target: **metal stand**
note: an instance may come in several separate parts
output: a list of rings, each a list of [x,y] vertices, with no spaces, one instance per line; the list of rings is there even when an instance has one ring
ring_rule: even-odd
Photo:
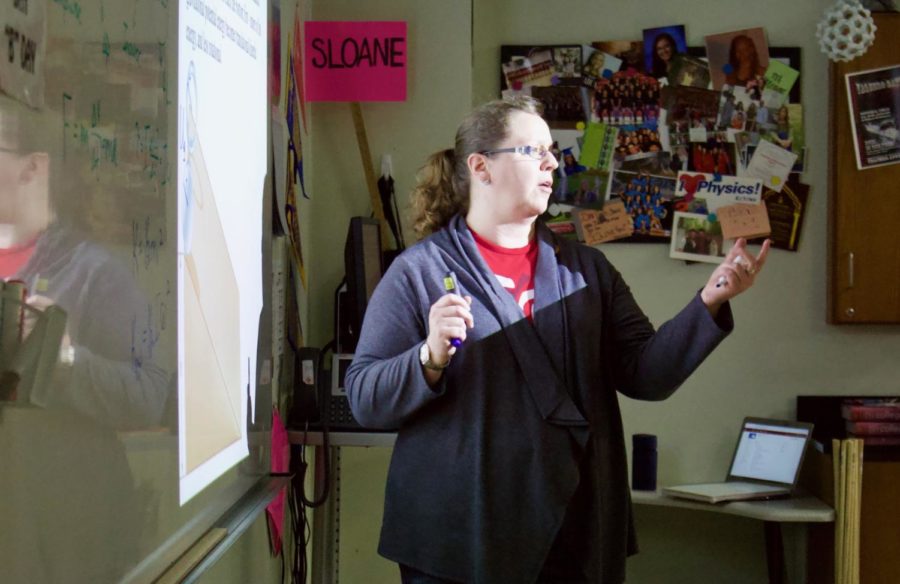
[[[341,465],[341,446],[393,446],[397,434],[386,433],[338,432],[329,434],[331,466],[330,470],[331,482],[328,498],[322,506],[314,510],[313,522],[311,582],[315,584],[339,584]],[[314,492],[319,493],[325,479],[323,436],[321,432],[295,432],[288,432],[290,443],[303,446],[313,446],[315,459]]]

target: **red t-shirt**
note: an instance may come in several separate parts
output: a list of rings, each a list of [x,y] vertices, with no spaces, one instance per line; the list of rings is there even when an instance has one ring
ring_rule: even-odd
[[[15,274],[27,263],[34,251],[36,244],[36,238],[25,244],[8,248],[0,248],[0,280],[5,280],[11,277]]]
[[[510,248],[502,247],[486,240],[479,236],[473,231],[473,236],[481,255],[500,283],[514,298],[526,317],[531,321],[534,298],[534,276],[538,253],[538,246],[534,239],[526,246],[518,248]]]

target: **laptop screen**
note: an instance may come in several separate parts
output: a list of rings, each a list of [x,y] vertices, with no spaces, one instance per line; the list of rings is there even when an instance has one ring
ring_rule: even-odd
[[[803,458],[804,451],[812,429],[802,424],[781,425],[776,421],[754,421],[747,419],[744,423],[732,463],[729,478],[740,478],[783,483],[793,485]]]

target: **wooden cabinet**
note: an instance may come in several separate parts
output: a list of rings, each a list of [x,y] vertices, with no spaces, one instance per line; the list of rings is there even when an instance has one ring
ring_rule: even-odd
[[[849,73],[900,65],[900,13],[875,13],[877,27],[875,43],[864,55],[848,63],[831,63],[829,86],[830,92],[829,197],[828,322],[834,324],[861,323],[900,323],[900,163],[862,170],[857,169],[845,76]]]

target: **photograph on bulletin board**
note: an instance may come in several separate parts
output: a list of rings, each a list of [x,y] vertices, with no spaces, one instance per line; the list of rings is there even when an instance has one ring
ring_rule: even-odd
[[[620,71],[625,71],[632,70],[638,72],[646,72],[644,63],[643,44],[642,40],[610,40],[606,41],[597,41],[590,44],[593,48],[609,55],[621,61]]]
[[[705,40],[713,87],[720,90],[724,85],[748,87],[762,83],[769,61],[768,45],[764,28],[753,28],[705,36]]]
[[[673,211],[673,203],[676,187],[676,179],[672,176],[651,175],[646,171],[637,172],[622,170],[617,170],[612,174],[607,195],[607,201],[621,200],[624,205],[627,215],[631,218],[633,225],[632,235],[626,241],[637,243],[646,243],[663,242],[669,238],[671,234]]]
[[[670,245],[670,258],[720,264],[725,255],[723,237],[720,224],[716,221],[710,220],[708,215],[695,213],[676,212],[673,222],[673,232]]]
[[[586,120],[588,104],[582,91],[582,45],[551,46],[547,45],[506,45],[501,47],[501,74],[500,78],[501,96],[528,95],[538,100],[543,105],[543,117],[550,127],[556,129],[574,129],[578,123]]]
[[[500,68],[500,84],[501,92],[508,90],[519,91],[532,87],[546,87],[558,85],[579,85],[581,81],[581,69],[582,47],[578,45],[505,45],[501,47]]]
[[[799,47],[768,46],[769,64],[763,77],[764,81],[768,77],[773,62],[777,62],[774,71],[780,71],[786,67],[796,74],[787,95],[787,102],[792,103],[801,103],[801,85],[799,78],[801,71],[801,51]],[[709,64],[706,47],[689,46],[687,52],[689,57],[707,64],[707,74]],[[760,96],[765,97],[765,85]]]
[[[643,30],[644,55],[645,59],[644,67],[649,74],[658,79],[667,78],[670,74],[676,57],[685,54],[687,50],[685,35],[685,27],[681,25],[668,26]]]

